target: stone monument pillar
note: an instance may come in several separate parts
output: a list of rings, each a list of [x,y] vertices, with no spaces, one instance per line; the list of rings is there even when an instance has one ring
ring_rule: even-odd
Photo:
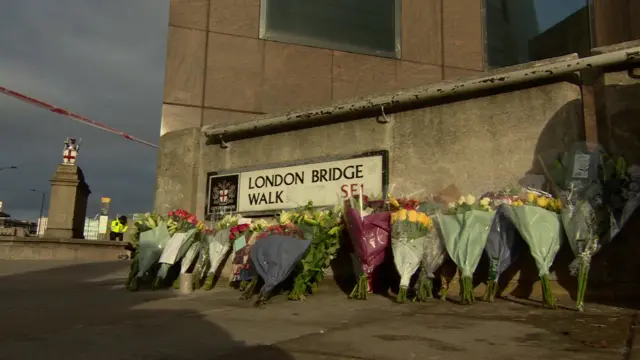
[[[47,237],[84,239],[84,226],[86,215],[87,201],[88,197],[91,192],[88,185],[86,184],[82,170],[75,164],[75,160],[79,146],[75,144],[75,139],[68,139],[65,145],[65,150],[63,153],[63,163],[58,165],[55,173],[50,181],[51,185],[50,194],[50,202],[48,214],[48,221],[44,236]]]

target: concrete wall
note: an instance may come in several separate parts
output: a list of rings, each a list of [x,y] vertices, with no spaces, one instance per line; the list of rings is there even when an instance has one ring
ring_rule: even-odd
[[[387,91],[416,86],[475,73],[483,70],[483,48],[481,2],[476,0],[443,1],[439,0],[403,0],[402,5],[402,57],[398,60],[269,41],[259,40],[259,26],[260,0],[171,0],[162,126],[161,134],[185,128],[214,124],[222,126],[241,122],[260,114],[278,112]]]
[[[200,164],[202,158],[201,153],[201,144],[204,140],[199,128],[190,128],[172,132],[161,137],[159,146],[156,185],[155,204],[155,210],[162,214],[177,208],[193,209],[196,203],[197,183],[201,173]]]
[[[640,101],[640,65],[635,68],[613,68],[607,69],[597,74],[596,91],[598,104],[597,105],[598,140],[611,152],[624,155],[632,163],[640,164]],[[640,46],[640,40],[594,49],[596,55],[634,46]]]
[[[119,242],[99,241],[78,240],[43,238],[34,239],[13,237],[0,237],[0,260],[33,260],[98,261],[116,261],[120,255],[129,255],[129,251],[124,250],[124,243]]]

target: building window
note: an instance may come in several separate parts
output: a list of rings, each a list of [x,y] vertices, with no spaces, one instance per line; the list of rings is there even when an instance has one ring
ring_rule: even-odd
[[[400,58],[401,12],[401,0],[261,0],[260,38],[264,39],[310,46],[394,58]]]
[[[575,53],[586,57],[590,52],[591,47],[590,16],[590,0],[484,0],[485,55],[487,68],[494,68],[503,67]]]

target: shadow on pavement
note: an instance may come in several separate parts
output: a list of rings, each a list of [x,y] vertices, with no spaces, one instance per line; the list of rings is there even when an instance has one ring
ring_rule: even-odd
[[[194,309],[185,309],[183,301],[170,301],[176,294],[170,291],[150,291],[130,293],[122,286],[129,262],[114,262],[73,265],[0,276],[0,359],[37,359],[42,358],[93,359],[215,359],[240,358],[286,360],[295,358],[283,350],[270,346],[249,346],[243,342],[234,340],[226,330],[206,319],[205,315]],[[0,261],[0,274],[7,274],[5,267],[16,267],[16,262]]]

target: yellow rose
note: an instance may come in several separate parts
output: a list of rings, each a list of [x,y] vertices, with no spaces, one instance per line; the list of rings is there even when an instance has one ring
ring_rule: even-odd
[[[429,221],[429,217],[424,213],[423,214],[422,212],[418,214],[418,222],[419,222],[424,225],[427,226]]]
[[[512,203],[514,204],[512,205],[517,206],[523,206],[523,202],[520,200],[518,200]]]
[[[558,210],[562,210],[563,206],[563,204],[561,200],[559,199],[555,199],[556,207]]]
[[[390,220],[392,224],[396,222],[397,222],[398,218],[397,212],[393,212],[391,215],[391,216]]]
[[[409,221],[414,223],[417,222],[418,214],[415,210],[411,210],[407,212],[408,219]]]
[[[484,207],[489,206],[491,200],[489,198],[485,197],[480,200],[480,205]]]
[[[475,203],[476,199],[473,195],[467,195],[465,199],[465,202],[469,205],[473,205]]]
[[[463,196],[462,195],[458,201],[458,205],[463,205],[465,202],[465,197]]]
[[[451,203],[448,203],[448,208],[451,209],[455,207],[456,205],[457,204],[453,202],[449,202]]]
[[[536,200],[536,195],[533,193],[528,193],[527,196],[527,201],[530,203],[534,203]]]
[[[539,207],[546,208],[549,204],[549,198],[545,197],[541,197],[537,199],[537,204]]]
[[[406,209],[402,209],[398,211],[397,212],[398,216],[398,220],[401,221],[402,221],[406,220],[407,216],[407,211]]]

